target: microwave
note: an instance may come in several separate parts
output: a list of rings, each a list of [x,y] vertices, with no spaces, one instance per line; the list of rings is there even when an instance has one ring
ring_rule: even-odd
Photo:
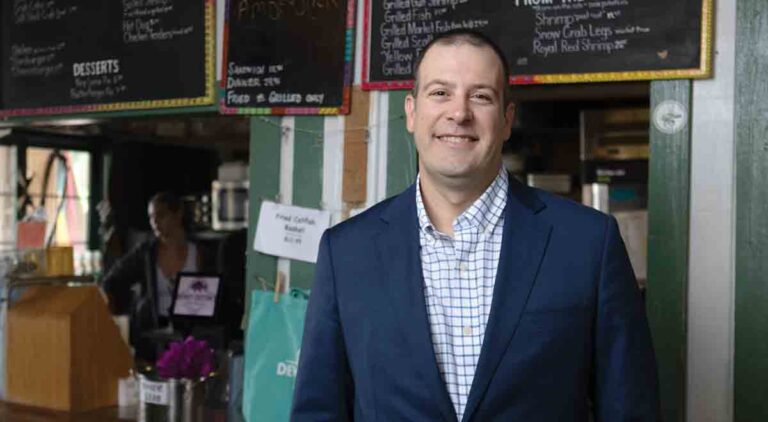
[[[211,217],[213,230],[236,230],[248,227],[249,193],[249,181],[214,181],[212,184],[212,210]]]

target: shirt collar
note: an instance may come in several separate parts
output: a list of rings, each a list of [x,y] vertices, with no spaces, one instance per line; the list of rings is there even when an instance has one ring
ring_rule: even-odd
[[[502,218],[504,209],[506,205],[506,201],[508,186],[508,175],[503,165],[494,180],[478,199],[460,215],[456,219],[453,224],[455,231],[472,227],[478,228],[482,231],[489,232],[498,225]],[[417,175],[416,186],[416,194],[417,212],[420,229],[425,232],[429,233],[436,231],[425,209],[420,188],[420,175]]]

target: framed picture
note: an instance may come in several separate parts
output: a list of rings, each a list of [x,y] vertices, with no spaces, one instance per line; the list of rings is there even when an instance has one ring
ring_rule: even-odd
[[[171,309],[172,317],[212,319],[215,317],[220,299],[222,287],[220,274],[211,273],[182,272],[177,275],[177,282],[174,290],[173,303]]]

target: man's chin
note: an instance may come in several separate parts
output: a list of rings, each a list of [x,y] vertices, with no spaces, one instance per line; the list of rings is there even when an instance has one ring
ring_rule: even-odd
[[[428,172],[430,178],[436,183],[451,187],[460,188],[464,187],[473,188],[479,184],[483,184],[487,182],[487,178],[494,177],[495,173],[491,174],[486,172],[481,172],[477,167],[471,166],[455,166],[434,169]]]
[[[452,179],[470,179],[478,176],[479,171],[477,167],[470,163],[464,163],[460,162],[458,163],[446,163],[440,168],[436,169],[437,171],[442,177]]]
[[[459,186],[467,184],[477,177],[476,172],[460,169],[452,169],[448,170],[433,172],[433,179],[439,180],[443,184],[454,186]]]

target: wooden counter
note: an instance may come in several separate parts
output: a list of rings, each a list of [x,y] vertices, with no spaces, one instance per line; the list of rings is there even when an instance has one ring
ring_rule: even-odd
[[[136,406],[119,408],[115,406],[79,413],[73,413],[59,412],[38,408],[23,406],[6,402],[0,401],[0,421],[5,422],[114,422],[137,421],[138,409]],[[207,422],[226,422],[226,410],[220,409],[213,409],[205,408],[204,419]]]
[[[38,408],[29,407],[0,401],[0,421],[9,422],[106,422],[135,421],[137,418],[137,407],[124,408],[111,407],[80,413],[74,413],[59,412]]]

